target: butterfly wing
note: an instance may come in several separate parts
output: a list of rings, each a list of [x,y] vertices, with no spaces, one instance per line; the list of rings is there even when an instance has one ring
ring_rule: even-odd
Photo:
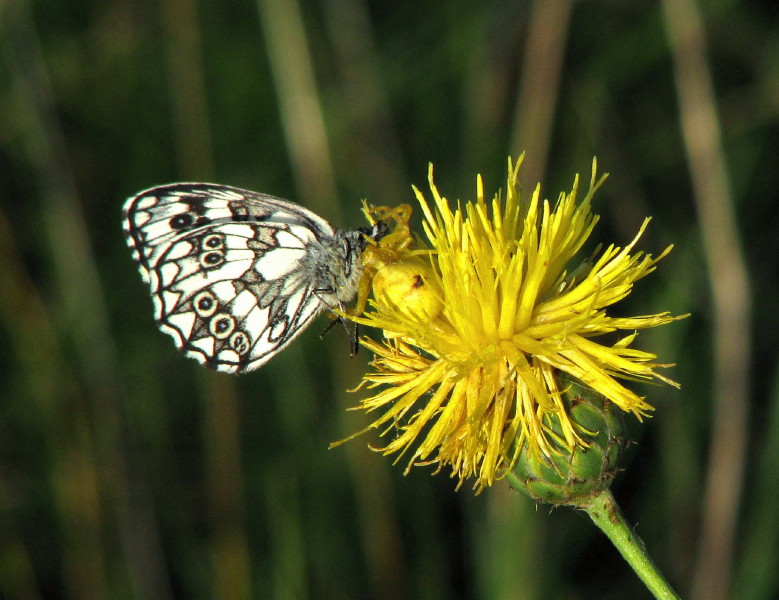
[[[124,209],[124,226],[127,242],[152,295],[155,320],[162,331],[171,335],[180,351],[203,364],[221,371],[234,373],[245,372],[261,366],[300,333],[323,307],[318,291],[319,284],[303,266],[309,263],[312,250],[334,239],[337,234],[331,225],[306,209],[278,198],[226,186],[206,184],[173,184],[147,190],[128,200]]]

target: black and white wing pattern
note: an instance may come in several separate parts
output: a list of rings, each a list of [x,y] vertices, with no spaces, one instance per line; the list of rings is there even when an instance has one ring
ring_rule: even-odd
[[[324,220],[303,207],[279,198],[227,186],[201,183],[176,183],[146,190],[126,201],[122,221],[127,242],[152,295],[155,322],[162,331],[172,336],[179,351],[203,364],[223,372],[238,373],[250,371],[264,364],[298,335],[323,308],[338,306],[355,298],[361,271],[361,254],[365,244],[365,235],[379,239],[384,233],[384,227],[341,233]]]

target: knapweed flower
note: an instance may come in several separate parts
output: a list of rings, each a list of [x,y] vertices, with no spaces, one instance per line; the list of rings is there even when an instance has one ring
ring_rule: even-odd
[[[561,194],[555,205],[541,198],[538,186],[529,199],[523,198],[516,181],[521,160],[509,164],[505,200],[500,193],[489,203],[485,201],[482,178],[477,178],[476,201],[452,205],[436,189],[430,167],[429,180],[432,201],[414,187],[422,213],[426,242],[414,241],[408,229],[409,208],[375,209],[372,214],[396,220],[395,231],[365,253],[366,278],[372,282],[373,294],[366,311],[354,320],[384,331],[383,341],[361,340],[375,355],[362,386],[374,391],[359,407],[381,413],[370,426],[393,438],[380,450],[385,453],[410,453],[409,467],[420,464],[449,465],[460,482],[473,477],[477,491],[509,473],[523,448],[536,457],[551,457],[586,445],[587,431],[571,419],[563,398],[567,379],[574,379],[640,419],[653,409],[647,401],[623,385],[622,380],[658,380],[677,385],[657,372],[656,355],[631,347],[637,330],[665,324],[677,318],[666,313],[629,317],[611,316],[611,307],[630,293],[634,282],[653,271],[657,262],[671,250],[670,246],[656,258],[633,249],[650,220],[646,218],[632,242],[625,247],[608,246],[589,259],[573,263],[599,218],[591,213],[590,201],[605,177],[597,178],[594,160],[588,193],[577,203],[578,175],[570,192]]]

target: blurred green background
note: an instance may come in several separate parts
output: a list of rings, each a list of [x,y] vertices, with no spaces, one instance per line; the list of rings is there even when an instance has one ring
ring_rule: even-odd
[[[647,214],[655,218],[639,247],[655,254],[672,242],[677,248],[619,309],[624,315],[668,311],[693,317],[639,337],[638,346],[659,353],[683,388],[639,386],[657,408],[654,419],[630,425],[635,439],[613,491],[665,574],[686,599],[779,598],[779,396],[777,389],[779,212],[777,206],[779,127],[779,10],[774,2],[669,0],[382,2],[378,1],[6,0],[0,10],[0,597],[91,599],[605,599],[650,598],[642,584],[584,514],[538,506],[499,483],[479,496],[423,466],[410,473],[368,449],[373,433],[329,452],[327,445],[368,424],[369,415],[345,411],[361,396],[344,391],[356,385],[369,357],[348,358],[348,342],[338,329],[320,341],[324,318],[261,370],[239,378],[209,372],[181,355],[151,321],[152,305],[124,243],[120,223],[121,202],[140,189],[177,180],[217,181],[297,200],[343,228],[361,225],[360,198],[387,205],[412,200],[410,184],[425,187],[428,163],[435,163],[437,185],[449,198],[473,199],[476,173],[483,173],[488,195],[505,183],[506,156],[529,152],[521,177],[528,189],[538,181],[552,200],[597,155],[601,169],[612,174],[594,203],[602,218],[594,240],[626,244]]]

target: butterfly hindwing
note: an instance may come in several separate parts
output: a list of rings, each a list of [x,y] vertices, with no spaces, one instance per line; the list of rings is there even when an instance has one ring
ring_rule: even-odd
[[[152,295],[155,319],[160,329],[172,336],[181,352],[210,367],[227,372],[246,372],[262,365],[285,346],[328,304],[352,299],[359,274],[360,239],[357,234],[340,234],[322,218],[291,202],[245,190],[210,184],[174,184],[150,189],[128,200],[124,209],[124,225],[127,242]]]

